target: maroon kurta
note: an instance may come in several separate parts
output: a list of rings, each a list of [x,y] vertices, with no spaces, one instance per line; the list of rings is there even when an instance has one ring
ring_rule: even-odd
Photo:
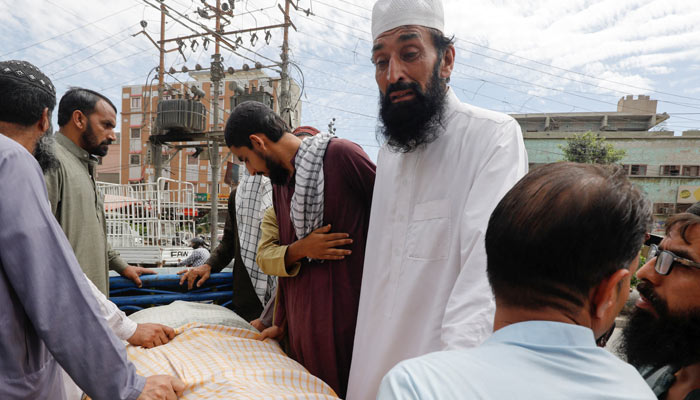
[[[331,224],[331,231],[348,233],[354,242],[348,247],[353,253],[339,261],[309,262],[305,259],[297,276],[289,278],[280,278],[276,320],[280,325],[285,323],[290,345],[290,356],[297,360],[313,374],[325,381],[342,397],[346,395],[358,307],[367,234],[375,175],[375,166],[359,145],[343,139],[334,138],[328,145],[324,160],[324,225]],[[294,184],[273,186],[273,203],[278,220],[281,245],[288,245],[297,240],[290,214],[291,199],[294,192]]]

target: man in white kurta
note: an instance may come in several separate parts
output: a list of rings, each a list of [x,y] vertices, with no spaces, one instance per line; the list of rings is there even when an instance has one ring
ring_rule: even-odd
[[[377,175],[373,198],[349,385],[348,400],[374,399],[382,378],[397,362],[439,350],[473,347],[479,344],[491,334],[495,306],[487,279],[484,235],[491,212],[502,197],[527,171],[527,157],[519,124],[509,116],[461,103],[453,90],[446,88],[441,122],[433,133],[436,138],[414,149],[397,151],[390,145],[384,145],[378,156]],[[413,60],[429,54],[431,42],[420,29],[403,29],[403,25],[417,25],[442,31],[442,6],[437,0],[379,0],[373,10],[374,61],[377,71],[377,80],[382,96],[395,98],[416,96],[411,89],[390,91],[394,82],[419,80]],[[382,39],[382,33],[396,31],[396,46]],[[441,80],[448,81],[451,68],[435,68]],[[410,16],[417,8],[419,12],[434,12],[432,16]],[[447,54],[442,63],[454,62],[454,49],[450,43],[452,59]],[[389,24],[381,20],[391,17]]]

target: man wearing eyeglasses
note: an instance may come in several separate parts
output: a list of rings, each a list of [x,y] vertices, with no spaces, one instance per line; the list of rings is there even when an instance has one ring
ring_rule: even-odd
[[[646,264],[636,273],[641,282],[636,286],[641,298],[636,303],[636,308],[623,332],[622,349],[629,362],[638,368],[659,399],[672,400],[678,399],[687,400],[700,399],[700,216],[688,212],[671,217],[666,225],[666,235],[659,245],[651,245]]]

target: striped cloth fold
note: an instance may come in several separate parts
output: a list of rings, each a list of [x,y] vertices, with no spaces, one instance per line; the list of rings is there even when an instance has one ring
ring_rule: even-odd
[[[332,400],[338,398],[332,389],[320,379],[312,375],[300,364],[288,357],[274,340],[269,339],[262,341],[258,340],[259,333],[244,329],[219,325],[208,325],[194,322],[180,327],[176,329],[177,336],[167,344],[149,349],[127,345],[127,353],[140,375],[146,376],[167,374],[178,378],[186,384],[185,393],[179,398],[184,400],[207,399],[275,400],[279,399],[294,400]]]
[[[328,133],[321,133],[315,136],[303,140],[295,158],[295,189],[291,200],[290,215],[298,239],[302,239],[316,229],[321,227],[323,223],[324,203],[324,187],[323,160],[328,144],[334,136]]]

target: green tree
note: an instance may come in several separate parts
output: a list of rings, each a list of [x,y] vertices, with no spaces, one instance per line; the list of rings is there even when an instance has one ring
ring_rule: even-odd
[[[564,153],[564,161],[582,163],[611,164],[619,162],[626,155],[626,151],[621,149],[615,149],[611,143],[605,143],[606,138],[589,131],[583,134],[574,134],[574,136],[566,139],[566,145],[559,145],[559,147]]]

